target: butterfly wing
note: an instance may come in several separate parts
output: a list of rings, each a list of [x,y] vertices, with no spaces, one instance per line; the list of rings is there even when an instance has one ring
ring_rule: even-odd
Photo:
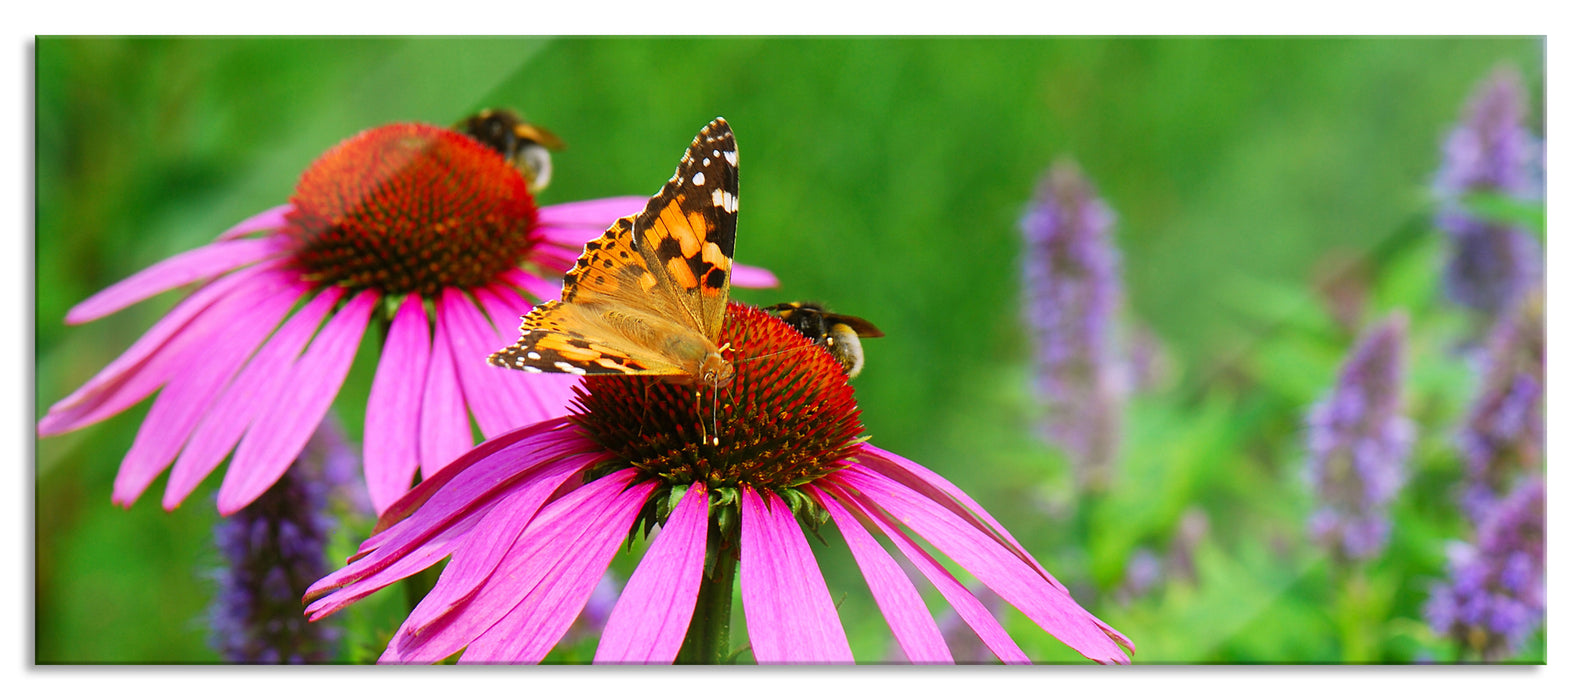
[[[702,335],[714,343],[719,337],[726,309],[737,224],[738,156],[734,135],[724,118],[717,118],[704,127],[688,147],[673,176],[634,219],[634,247],[657,277],[659,292],[680,309]]]
[[[725,313],[736,226],[737,157],[734,137],[724,119],[716,119],[702,130],[685,153],[673,176],[636,216],[619,218],[601,237],[589,242],[563,283],[562,298],[539,305],[522,320],[520,341],[491,355],[490,363],[515,369],[582,374],[688,375],[706,355],[719,353],[716,344]]]
[[[521,370],[589,374],[686,374],[675,358],[666,356],[667,349],[679,344],[708,344],[698,333],[674,321],[682,312],[655,290],[660,281],[644,266],[642,257],[631,247],[630,217],[619,220],[599,238],[589,242],[573,268],[565,277],[561,300],[544,302],[523,317],[519,342],[490,356],[491,364]]]

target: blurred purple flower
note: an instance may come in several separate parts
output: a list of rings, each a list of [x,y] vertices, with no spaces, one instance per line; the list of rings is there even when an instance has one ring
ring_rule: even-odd
[[[1135,551],[1128,562],[1122,583],[1116,593],[1116,600],[1119,605],[1128,606],[1134,601],[1148,595],[1159,588],[1165,577],[1164,566],[1160,558],[1153,550],[1145,548]]]
[[[1435,182],[1435,190],[1443,196],[1454,197],[1473,191],[1497,191],[1514,197],[1533,198],[1539,195],[1541,145],[1523,125],[1528,112],[1526,95],[1520,74],[1509,66],[1494,70],[1466,105],[1463,121],[1447,138],[1443,147],[1444,160]]]
[[[1023,285],[1025,318],[1035,349],[1035,390],[1046,409],[1042,430],[1047,438],[1067,451],[1084,486],[1103,486],[1118,449],[1121,404],[1126,372],[1125,361],[1112,353],[1115,316],[1121,298],[1117,255],[1109,234],[1115,217],[1073,162],[1058,163],[1036,190],[1021,224],[1024,237]]]
[[[253,502],[216,526],[216,542],[225,566],[218,572],[218,592],[209,609],[212,645],[228,662],[256,664],[295,664],[328,662],[339,630],[333,626],[309,624],[300,614],[300,600],[307,587],[330,571],[325,548],[336,519],[330,513],[331,501],[357,476],[357,458],[338,427],[328,420],[318,428],[289,471]]]
[[[1447,294],[1454,302],[1489,313],[1498,313],[1542,277],[1541,251],[1531,233],[1517,226],[1486,222],[1470,214],[1459,201],[1468,194],[1491,193],[1517,199],[1535,199],[1541,195],[1542,146],[1523,126],[1527,112],[1526,99],[1519,74],[1509,68],[1496,70],[1469,103],[1462,124],[1451,133],[1444,143],[1444,160],[1435,182],[1435,190],[1442,202],[1437,224],[1450,236],[1453,248],[1445,280]]]
[[[1433,630],[1450,638],[1485,662],[1508,658],[1544,620],[1546,605],[1545,570],[1545,487],[1541,478],[1533,478],[1520,484],[1508,497],[1496,504],[1478,530],[1476,544],[1456,543],[1450,550],[1449,582],[1435,586],[1423,611]]]
[[[947,608],[934,617],[955,664],[978,665],[1001,663],[990,648],[968,622],[953,609]],[[970,595],[979,600],[987,613],[992,619],[1003,620],[1006,606],[1005,601],[980,582],[969,587]],[[898,653],[897,661],[906,662],[905,653]]]
[[[1172,579],[1178,578],[1192,584],[1196,584],[1198,576],[1195,560],[1198,551],[1209,533],[1210,525],[1206,511],[1200,506],[1194,505],[1185,512],[1177,526],[1176,534],[1171,543],[1166,569]]]
[[[1467,468],[1467,491],[1465,503],[1474,522],[1480,521],[1482,513],[1521,476],[1538,474],[1543,461],[1544,433],[1544,393],[1546,346],[1544,321],[1545,305],[1541,290],[1533,290],[1522,303],[1508,310],[1490,333],[1487,347],[1481,357],[1482,383],[1459,436]]]
[[[1306,476],[1319,502],[1309,524],[1312,535],[1339,559],[1357,561],[1375,557],[1389,537],[1390,525],[1387,510],[1403,482],[1403,464],[1413,440],[1413,427],[1400,413],[1406,336],[1406,318],[1398,311],[1379,324],[1358,342],[1345,362],[1331,394],[1313,407],[1309,416],[1309,461]]]

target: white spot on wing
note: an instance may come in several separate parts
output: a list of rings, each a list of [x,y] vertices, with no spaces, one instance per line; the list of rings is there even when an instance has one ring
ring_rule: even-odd
[[[563,361],[558,361],[554,363],[556,368],[564,372],[576,375],[585,375],[586,371],[583,369],[575,366]]]
[[[738,162],[737,151],[726,151],[721,155],[733,166],[737,166]]]
[[[712,200],[714,205],[729,212],[735,212],[737,209],[737,198],[733,195],[720,189],[715,189],[712,193]]]
[[[542,359],[541,354],[535,351],[531,351],[527,353],[527,358],[533,360],[537,361]]]
[[[697,186],[702,186],[705,181],[705,176],[703,172],[699,171],[692,176],[692,183]]]

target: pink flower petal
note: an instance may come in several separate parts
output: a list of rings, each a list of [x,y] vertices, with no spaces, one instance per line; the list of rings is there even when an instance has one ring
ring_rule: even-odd
[[[535,229],[535,233],[543,237],[546,244],[570,248],[581,249],[587,242],[599,238],[619,217],[608,220],[603,226],[549,226],[541,225]]]
[[[191,322],[214,303],[233,294],[250,294],[261,285],[271,284],[265,277],[280,274],[266,264],[233,273],[201,288],[175,306],[129,348],[74,392],[54,405],[40,422],[38,430],[41,436],[59,434],[91,424],[119,412],[143,399],[158,388],[179,365],[175,361],[189,344],[207,339],[205,333],[192,333]]]
[[[1103,663],[1129,663],[1129,659],[1092,615],[1075,602],[1068,593],[1051,585],[1040,573],[997,539],[983,533],[978,526],[938,503],[864,466],[858,464],[829,477],[829,481],[849,488],[885,511],[892,514],[1049,633],[1091,659]]]
[[[592,230],[591,235],[585,235],[573,244],[578,246],[600,235],[618,219],[640,213],[647,204],[648,196],[617,196],[606,198],[550,205],[539,209],[539,226],[549,228]]]
[[[510,549],[547,502],[573,477],[582,477],[581,471],[591,464],[589,458],[578,456],[559,460],[543,468],[540,475],[531,482],[519,485],[486,507],[488,514],[483,524],[468,531],[459,539],[451,561],[433,588],[408,616],[409,627],[418,633],[431,621],[444,617],[471,598],[495,571]]]
[[[365,290],[346,304],[343,309],[328,321],[308,349],[294,365],[283,391],[274,402],[264,407],[238,446],[218,495],[219,512],[227,516],[246,506],[271,486],[299,455],[326,414],[343,383],[368,324],[369,316],[380,295],[372,290]]]
[[[431,331],[420,294],[412,293],[407,296],[392,320],[371,387],[365,415],[364,446],[364,471],[371,501],[376,511],[381,513],[410,488],[419,464],[418,442],[421,393],[430,353]]]
[[[173,256],[151,266],[101,291],[75,306],[66,314],[66,324],[75,325],[102,317],[160,293],[278,255],[283,251],[282,241],[272,238],[214,243]]]
[[[916,491],[955,513],[965,522],[973,523],[978,529],[1017,553],[1020,558],[1041,573],[1049,583],[1064,592],[1068,590],[1029,553],[984,509],[954,484],[924,467],[901,456],[865,443],[860,448],[855,461]]]
[[[549,281],[521,269],[511,269],[504,274],[504,279],[512,285],[525,291],[541,301],[560,299],[562,291],[560,281]],[[511,324],[511,328],[519,330],[521,317],[527,314],[533,306],[529,303],[522,307],[516,314],[516,321]],[[512,342],[517,339],[513,337]]]
[[[841,506],[838,501],[815,487],[810,489],[816,501],[826,509],[846,541],[886,620],[907,657],[913,664],[947,664],[952,662],[950,650],[938,626],[915,587],[902,569],[860,522]]]
[[[473,435],[456,370],[451,330],[444,316],[437,314],[433,346],[425,379],[420,420],[419,450],[421,471],[425,478],[433,474],[473,446]]]
[[[383,513],[373,535],[361,545],[349,565],[310,586],[304,600],[322,599],[308,609],[314,620],[367,595],[393,581],[427,567],[450,552],[448,544],[436,550],[438,555],[415,568],[402,569],[435,541],[450,542],[511,493],[532,488],[538,480],[556,479],[561,461],[572,461],[573,470],[582,470],[608,455],[563,420],[526,427],[487,441],[415,487]],[[380,574],[392,567],[406,572],[388,576]]]
[[[521,614],[528,617],[543,604],[559,607],[568,628],[581,606],[546,600],[553,592],[563,595],[577,591],[556,590],[560,577],[582,570],[590,558],[609,560],[628,530],[652,485],[626,490],[636,470],[627,469],[582,486],[545,507],[516,540],[489,580],[472,596],[450,614],[438,620],[424,621],[421,629],[409,618],[395,634],[380,661],[406,663],[431,663],[469,645],[467,660],[509,661],[513,651],[526,649],[540,641],[526,638],[542,619],[515,618],[507,625],[519,633],[508,639],[493,638],[479,645],[479,637],[505,620],[522,603],[528,607]],[[596,584],[600,572],[595,571],[581,598],[584,602]],[[559,638],[548,639],[549,647]]]
[[[448,556],[455,556],[430,592],[408,617],[415,626],[444,614],[471,597],[504,555],[504,547],[497,554],[492,542],[499,537],[507,547],[537,512],[543,501],[561,489],[570,478],[577,476],[592,460],[560,459],[537,471],[530,480],[503,489],[497,498],[485,499],[452,518],[433,521],[433,525],[418,532],[400,533],[385,546],[312,585],[303,599],[315,601],[306,609],[310,620],[318,620],[394,582],[428,568]],[[470,547],[481,544],[489,548],[483,552],[473,552]]]
[[[241,438],[254,417],[262,408],[275,400],[287,378],[292,361],[302,352],[322,321],[344,293],[340,288],[329,288],[322,291],[290,317],[258,351],[225,389],[207,412],[177,459],[171,474],[162,503],[167,510],[176,508],[225,457]],[[138,493],[128,488],[124,490],[118,477],[114,502],[129,506]]]
[[[1034,568],[1053,586],[1065,594],[1069,592],[1053,575],[1010,535],[1008,531],[968,495],[952,483],[925,467],[903,457],[869,444],[860,447],[856,461],[901,483],[962,516],[963,520],[974,523],[980,530],[994,537]],[[1094,621],[1114,641],[1135,654],[1135,646],[1131,640],[1096,617]],[[974,521],[973,516],[987,524],[988,529]]]
[[[731,272],[731,283],[732,287],[751,288],[770,288],[777,287],[779,283],[775,275],[767,269],[748,265],[733,265]]]
[[[472,478],[450,483],[466,469],[471,469],[470,476],[478,476],[484,462],[496,463],[505,471],[488,476],[488,481],[499,482],[509,481],[514,473],[524,475],[533,471],[534,465],[575,452],[603,452],[563,418],[522,427],[482,443],[435,474],[421,481],[381,514],[365,547],[376,546],[384,533],[401,528],[421,507],[442,494],[468,493],[475,483]],[[468,507],[470,495],[449,500],[439,498],[446,508],[455,509]],[[507,463],[498,462],[510,454],[514,461]],[[437,512],[429,509],[428,514]]]
[[[760,664],[829,663],[855,663],[819,568],[794,516],[778,495],[762,496],[750,487],[742,487],[741,562],[741,592],[747,628],[755,659]]]
[[[707,490],[700,484],[694,483],[673,510],[629,580],[609,616],[594,657],[595,664],[672,664],[685,639],[697,601],[704,566],[709,520]]]
[[[576,375],[538,374],[486,365],[490,373],[490,379],[504,396],[512,422],[519,425],[563,416],[569,413],[574,389],[581,380]],[[513,345],[519,338],[518,325],[525,302],[512,290],[485,288],[478,291],[478,297],[493,323],[495,345],[489,352]]]
[[[282,228],[286,223],[286,216],[294,209],[292,204],[283,204],[256,214],[235,225],[218,236],[217,240],[224,241],[234,239],[255,232]]]
[[[246,295],[234,295],[211,306],[204,314],[216,317],[213,332],[207,334],[207,342],[189,346],[177,363],[184,371],[175,373],[154,401],[121,465],[117,479],[130,492],[141,493],[175,458],[220,392],[293,307],[301,291],[296,287],[282,284],[272,295],[264,291],[262,299]]]
[[[492,385],[485,373],[488,355],[497,349],[488,337],[493,329],[486,329],[487,322],[465,293],[446,287],[435,304],[436,312],[447,332],[445,336],[450,342],[463,399],[485,437],[490,438],[520,425],[511,425],[496,392],[498,385]]]
[[[559,287],[563,282],[564,275],[574,268],[575,262],[583,252],[582,247],[571,248],[554,245],[545,245],[535,250],[532,258],[533,262],[545,271],[543,279],[554,289],[554,293],[547,297],[540,297],[541,299],[556,298],[560,297]]]
[[[1015,643],[992,613],[962,584],[948,571],[904,533],[899,531],[896,525],[888,515],[842,489],[828,488],[826,493],[861,515],[887,536],[908,559],[935,587],[969,627],[974,631],[996,657],[1006,664],[1031,664],[1030,659]],[[832,486],[837,485],[826,480],[823,485]]]
[[[581,538],[558,541],[548,546],[541,561],[547,572],[529,594],[491,628],[476,638],[462,655],[461,663],[538,663],[565,634],[587,603],[630,530],[648,497],[657,487],[652,481],[635,485],[608,499],[608,505],[596,512],[591,507],[578,514],[592,525]],[[561,518],[570,519],[578,516],[568,513]]]
[[[405,549],[402,556],[388,560],[367,558],[359,560],[315,583],[304,595],[303,602],[308,604],[305,613],[310,622],[315,622],[402,579],[420,572],[440,562],[455,551],[455,543],[483,521],[489,511],[481,510],[469,514],[428,538]]]
[[[462,292],[446,289],[438,307],[445,317],[458,353],[457,370],[468,405],[485,437],[493,437],[513,428],[553,417],[540,410],[535,395],[540,388],[555,390],[566,382],[539,382],[542,377],[515,370],[497,367],[488,362],[488,356],[504,346],[493,324]],[[480,298],[486,296],[486,290],[482,289],[476,291]],[[569,387],[564,395],[569,399]]]

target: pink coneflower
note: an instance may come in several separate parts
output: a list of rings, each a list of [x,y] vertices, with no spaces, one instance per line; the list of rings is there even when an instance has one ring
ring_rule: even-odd
[[[619,197],[538,208],[523,176],[500,153],[457,131],[408,122],[363,131],[326,152],[305,171],[289,203],[263,212],[222,233],[216,242],[160,262],[78,304],[66,315],[68,324],[86,323],[183,284],[202,284],[118,358],[49,411],[37,428],[43,437],[68,432],[113,416],[159,391],[117,475],[112,501],[128,507],[173,462],[162,505],[172,510],[235,449],[217,499],[220,512],[230,515],[255,499],[282,475],[326,415],[371,320],[387,331],[367,406],[364,440],[365,472],[371,499],[381,511],[409,488],[419,467],[428,476],[473,446],[473,421],[486,438],[566,413],[571,378],[534,377],[490,367],[486,356],[517,338],[518,318],[535,300],[557,297],[559,275],[571,266],[585,241],[644,205],[643,197]],[[770,286],[773,276],[739,265],[737,286]]]
[[[924,546],[930,545],[1050,633],[1095,662],[1127,663],[1131,642],[1090,614],[1003,527],[956,486],[916,463],[866,443],[851,387],[836,359],[780,320],[752,307],[731,302],[720,341],[733,349],[734,379],[717,394],[643,377],[612,375],[587,378],[576,387],[573,414],[511,431],[486,442],[422,483],[392,506],[346,567],[309,588],[307,613],[316,620],[449,557],[434,587],[395,633],[381,661],[429,664],[461,651],[461,662],[515,663],[540,661],[568,630],[622,543],[659,528],[609,616],[594,659],[596,663],[716,663],[728,660],[731,602],[737,569],[751,655],[759,663],[850,663],[855,660],[801,524],[831,521],[847,544],[908,661],[949,664],[952,654],[922,596],[882,541],[887,541],[935,587],[1000,660],[1013,664],[1030,661],[991,613]]]

